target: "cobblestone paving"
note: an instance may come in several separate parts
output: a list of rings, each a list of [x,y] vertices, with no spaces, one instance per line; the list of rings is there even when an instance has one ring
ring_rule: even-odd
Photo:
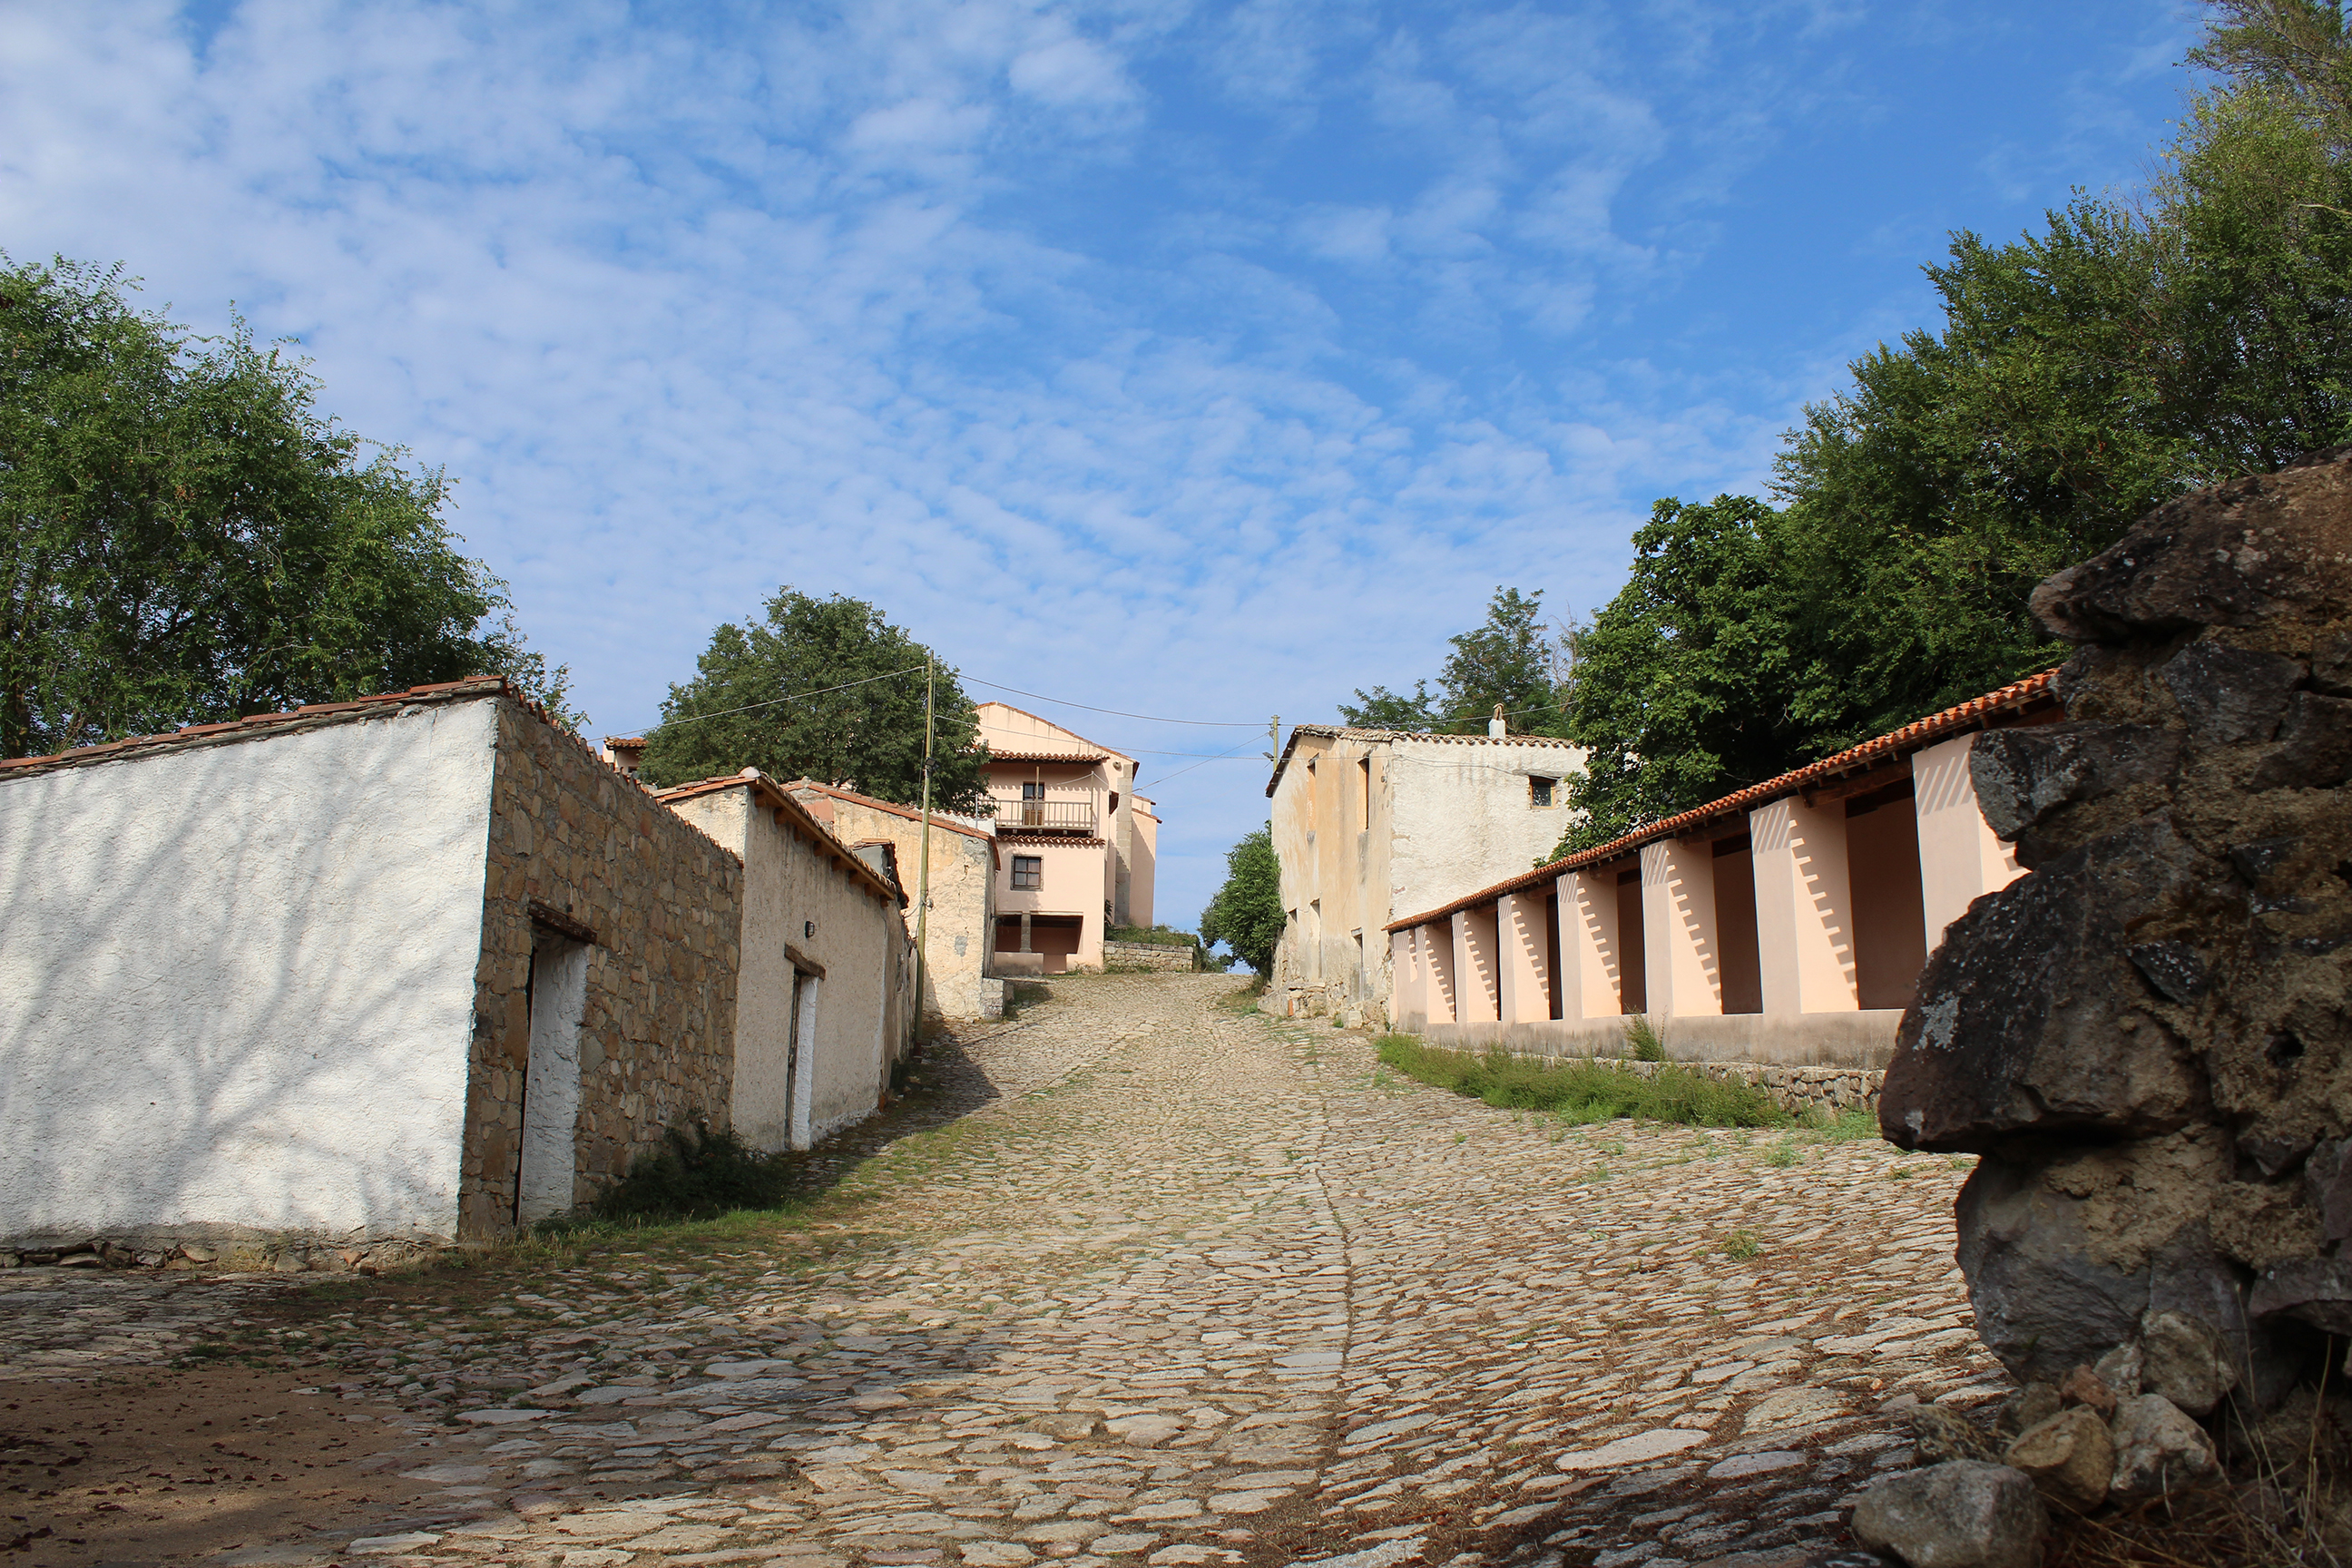
[[[655,1563],[1093,1567],[1287,1562],[1351,1552],[1361,1563],[1668,1564],[1759,1551],[1793,1562],[1840,1542],[1840,1510],[1874,1470],[1911,1458],[1895,1411],[1924,1399],[1969,1405],[2006,1386],[1974,1339],[1950,1251],[1954,1163],[1862,1142],[1611,1123],[1587,1129],[1492,1109],[1395,1078],[1360,1036],[1221,1008],[1224,976],[1104,976],[1059,982],[1055,999],[970,1048],[951,1119],[884,1124],[835,1157],[847,1229],[719,1246],[694,1272],[608,1252],[473,1312],[422,1308],[367,1320],[375,1377],[341,1389],[402,1400],[420,1434],[401,1471],[441,1489],[434,1505],[391,1531],[333,1545],[352,1561],[610,1568]],[[49,1268],[5,1276],[6,1286],[64,1293],[0,1331],[10,1369],[165,1355],[268,1281],[92,1279]],[[247,1561],[329,1561],[328,1541]]]

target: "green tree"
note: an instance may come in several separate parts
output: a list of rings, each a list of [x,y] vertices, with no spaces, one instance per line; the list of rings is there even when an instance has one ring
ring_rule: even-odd
[[[2352,47],[2335,7],[2297,0],[2219,0],[2200,60],[2225,79],[2197,96],[2148,187],[2127,199],[2079,195],[2036,231],[2001,245],[1962,232],[1929,275],[1944,321],[1854,362],[1848,388],[1808,411],[1780,455],[1773,511],[1755,500],[1662,510],[1638,543],[1635,579],[1582,638],[1570,733],[1594,751],[1579,798],[1591,814],[1571,839],[1580,847],[1821,756],[2058,662],[2068,650],[2044,637],[2027,611],[2031,589],[2052,572],[2105,549],[2142,513],[2173,496],[2352,439]]]
[[[1338,705],[1344,721],[1352,727],[1459,734],[1482,733],[1497,705],[1503,709],[1515,733],[1564,734],[1563,682],[1557,682],[1559,656],[1565,646],[1542,623],[1540,590],[1527,594],[1498,585],[1482,626],[1449,638],[1451,651],[1440,673],[1436,694],[1420,680],[1410,699],[1381,687],[1356,690],[1357,703]]]
[[[660,725],[649,734],[641,773],[648,782],[666,785],[756,767],[780,779],[806,776],[904,805],[921,799],[926,662],[935,657],[867,603],[836,595],[823,600],[785,586],[766,601],[764,621],[718,626],[691,681],[670,687]],[[986,802],[986,752],[980,746],[975,707],[945,663],[937,664],[932,805],[943,811],[977,812]]]
[[[1279,867],[1268,826],[1250,833],[1227,853],[1228,877],[1202,915],[1199,932],[1204,948],[1222,942],[1260,976],[1269,975],[1286,921],[1281,898]]]
[[[255,343],[241,321],[226,338],[205,339],[129,304],[122,270],[66,261],[20,266],[0,253],[0,755],[38,754],[115,738],[486,673],[502,673],[563,717],[569,676],[527,648],[513,624],[504,584],[461,553],[441,517],[450,492],[441,471],[404,469],[399,450],[374,450],[316,408],[319,384],[302,363]]]
[[[1782,771],[1795,739],[1790,711],[1791,648],[1778,514],[1748,497],[1723,496],[1704,506],[1661,500],[1647,525],[1634,536],[1635,559],[1628,583],[1581,638],[1568,734],[1589,748],[1586,773],[1571,781],[1570,802],[1580,811],[1565,849],[1589,847]]]

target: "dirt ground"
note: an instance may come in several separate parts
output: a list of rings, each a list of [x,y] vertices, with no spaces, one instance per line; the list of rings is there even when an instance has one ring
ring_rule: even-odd
[[[393,1450],[408,1448],[408,1432],[384,1422],[391,1406],[341,1396],[285,1373],[234,1369],[140,1368],[92,1382],[27,1380],[0,1383],[0,1562],[81,1566],[165,1563],[303,1540],[316,1530],[398,1518],[402,1501],[431,1489],[392,1475]]]

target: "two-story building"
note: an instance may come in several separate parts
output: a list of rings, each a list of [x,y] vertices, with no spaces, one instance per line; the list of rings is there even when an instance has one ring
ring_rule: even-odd
[[[1386,928],[1399,915],[1440,904],[1546,858],[1569,827],[1568,779],[1585,766],[1583,749],[1551,737],[1509,734],[1498,718],[1485,735],[1452,735],[1311,725],[1294,728],[1266,790],[1286,921],[1261,1007],[1283,1016],[1329,1014],[1349,1022],[1393,1022],[1391,960]]]
[[[995,970],[1006,976],[1100,968],[1107,927],[1150,924],[1158,817],[1134,792],[1136,760],[1024,710],[992,700],[978,706],[979,732],[989,750],[989,783],[1001,860],[996,895]]]

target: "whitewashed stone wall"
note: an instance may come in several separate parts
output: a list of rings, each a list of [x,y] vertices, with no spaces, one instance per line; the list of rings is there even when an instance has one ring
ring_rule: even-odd
[[[905,973],[912,958],[898,900],[877,891],[847,847],[800,821],[778,819],[782,793],[767,781],[746,780],[697,795],[693,784],[664,796],[664,803],[740,857],[744,867],[741,964],[737,992],[731,1119],[736,1131],[756,1149],[802,1148],[876,1112],[907,1039]],[[799,963],[810,966],[800,988],[800,1066],[792,1068],[793,1007]]]
[[[271,1232],[447,1238],[456,1233],[497,730],[495,701],[387,708],[384,715],[0,778],[0,1237],[78,1239],[98,1234],[250,1239]]]

